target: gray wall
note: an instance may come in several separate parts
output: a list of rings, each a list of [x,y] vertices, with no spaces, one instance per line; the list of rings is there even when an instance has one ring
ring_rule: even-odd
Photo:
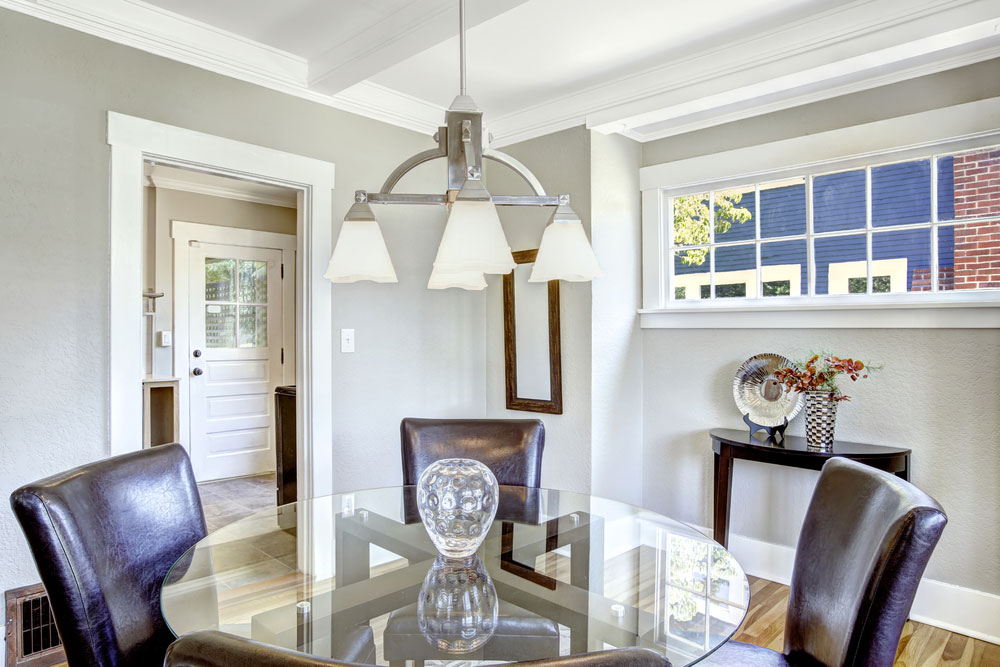
[[[356,188],[377,188],[391,169],[405,157],[434,145],[428,137],[164,59],[0,8],[0,267],[0,463],[0,495],[5,496],[20,484],[108,455],[109,148],[106,144],[106,114],[110,110],[337,163],[334,219],[348,210]],[[484,295],[424,290],[445,212],[418,207],[385,211],[383,229],[401,281],[400,285],[346,285],[334,287],[334,328],[356,328],[357,353],[339,354],[339,334],[334,331],[334,438],[335,489],[399,483],[398,420],[402,415],[435,412],[481,414],[485,407]],[[0,591],[38,580],[22,536],[9,511],[1,511],[0,524]],[[406,187],[443,190],[444,174],[440,167],[413,175]]]
[[[542,476],[544,486],[588,492],[591,487],[591,283],[560,283],[561,342],[564,410],[562,416],[505,410],[502,297],[499,277],[490,276],[487,291],[487,409],[491,415],[504,418],[542,418],[547,434]],[[524,163],[540,180],[549,194],[564,193],[571,195],[571,203],[589,234],[591,221],[590,134],[580,126],[501,149]],[[552,210],[509,207],[500,211],[507,238],[513,250],[536,249]],[[514,194],[529,194],[527,186],[510,171],[487,161],[486,184],[493,191]]]
[[[703,527],[711,524],[712,461],[708,431],[711,427],[743,427],[732,398],[731,381],[738,364],[753,354],[772,351],[795,358],[820,349],[883,363],[886,369],[849,389],[854,400],[841,406],[836,435],[843,439],[913,448],[913,481],[941,502],[951,519],[926,573],[929,578],[996,594],[1000,592],[1000,562],[993,556],[1000,547],[1000,465],[996,435],[1000,426],[1000,336],[996,330],[787,329],[761,330],[732,328],[723,330],[643,330],[644,504],[650,508]],[[1000,94],[1000,59],[902,83],[643,145],[645,164],[654,164],[947,106]],[[767,542],[793,546],[815,481],[816,473],[736,462],[731,532]],[[801,434],[802,420],[797,419],[789,432]]]

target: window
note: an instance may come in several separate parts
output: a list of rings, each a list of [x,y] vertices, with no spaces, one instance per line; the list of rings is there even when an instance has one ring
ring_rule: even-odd
[[[833,165],[800,176],[663,196],[668,262],[663,267],[670,302],[758,298],[766,300],[807,296],[894,294],[1000,289],[1000,145],[941,154],[832,170]]]

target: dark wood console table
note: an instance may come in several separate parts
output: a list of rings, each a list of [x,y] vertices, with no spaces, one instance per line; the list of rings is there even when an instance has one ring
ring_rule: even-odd
[[[808,450],[805,437],[787,436],[778,440],[754,438],[747,429],[715,429],[710,432],[714,454],[714,540],[724,546],[728,547],[733,461],[739,459],[819,471],[826,461],[834,456],[848,458],[894,474],[909,482],[911,449],[835,441],[832,452]]]

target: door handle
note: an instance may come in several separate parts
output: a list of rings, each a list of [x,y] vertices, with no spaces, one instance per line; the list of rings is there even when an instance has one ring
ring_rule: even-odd
[[[195,367],[192,371],[193,375],[197,376],[201,376],[203,373],[203,369],[198,367]]]
[[[194,349],[192,353],[195,358],[201,357],[203,352],[199,349]]]

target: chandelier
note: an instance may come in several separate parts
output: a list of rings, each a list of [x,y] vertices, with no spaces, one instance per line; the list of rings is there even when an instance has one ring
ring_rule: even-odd
[[[445,123],[434,136],[438,147],[418,153],[401,163],[387,178],[378,193],[356,190],[354,203],[345,216],[325,277],[334,283],[348,283],[366,280],[392,284],[398,281],[372,205],[422,205],[445,206],[449,214],[427,286],[431,289],[459,288],[469,290],[480,290],[486,288],[485,274],[507,274],[516,266],[497,211],[498,206],[552,207],[554,211],[543,233],[529,282],[546,282],[552,280],[589,281],[600,274],[600,269],[579,217],[571,208],[569,194],[547,195],[539,181],[527,167],[511,156],[484,146],[483,113],[466,92],[465,0],[459,0],[460,58],[460,92],[446,113]],[[446,158],[448,187],[445,194],[394,194],[393,189],[403,176],[417,166],[439,158]],[[523,178],[534,195],[496,195],[489,193],[482,181],[484,160],[490,160],[506,166]]]

